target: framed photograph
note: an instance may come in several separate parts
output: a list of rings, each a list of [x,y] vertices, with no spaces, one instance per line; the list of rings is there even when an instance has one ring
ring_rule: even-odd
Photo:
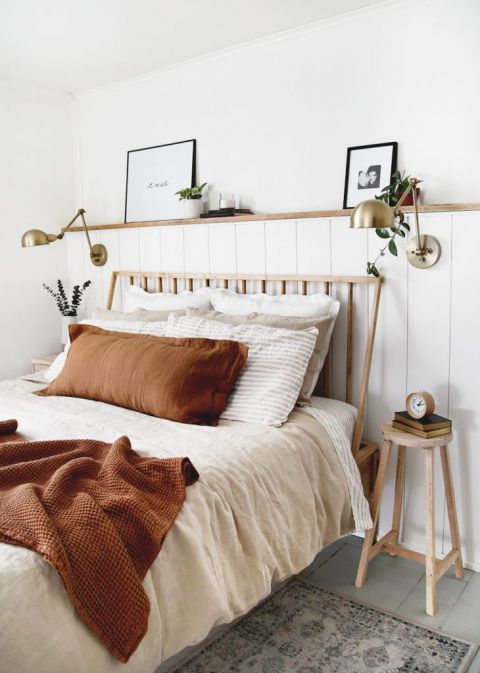
[[[166,219],[182,219],[184,210],[183,205],[175,194],[179,189],[195,186],[196,150],[196,139],[182,141],[129,151],[127,155],[127,166],[125,212],[125,223]]]
[[[398,142],[390,142],[363,146],[351,147],[347,149],[347,157],[343,209],[353,208],[362,201],[374,198],[381,193],[382,188],[390,184],[392,175],[396,168]]]

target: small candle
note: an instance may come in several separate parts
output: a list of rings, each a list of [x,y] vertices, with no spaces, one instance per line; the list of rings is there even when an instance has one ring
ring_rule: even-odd
[[[221,193],[219,199],[219,208],[222,209],[231,208],[235,208],[235,199],[233,194],[231,193]]]

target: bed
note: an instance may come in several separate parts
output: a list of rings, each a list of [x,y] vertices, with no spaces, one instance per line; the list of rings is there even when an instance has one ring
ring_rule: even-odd
[[[160,663],[186,646],[202,641],[213,626],[231,621],[248,610],[270,593],[272,585],[306,568],[320,550],[343,535],[369,526],[369,513],[356,465],[363,465],[365,493],[369,496],[375,469],[375,446],[360,440],[380,285],[372,279],[361,279],[374,282],[375,292],[363,370],[361,398],[357,408],[346,402],[316,396],[312,408],[294,409],[287,423],[279,427],[222,420],[217,428],[180,424],[103,403],[74,398],[38,398],[30,393],[41,385],[21,380],[0,382],[0,412],[3,417],[16,417],[23,434],[30,439],[49,439],[82,437],[112,441],[124,434],[131,438],[133,448],[146,455],[163,457],[187,454],[200,473],[200,481],[189,488],[186,502],[143,584],[152,604],[147,635],[126,665],[115,660],[77,616],[55,571],[37,554],[19,547],[0,544],[0,669],[29,673],[106,673],[123,670],[129,673],[152,673]],[[156,278],[156,289],[162,289],[162,283],[194,282],[179,275],[116,272],[113,276],[109,301],[111,307],[116,280],[125,276],[132,284],[138,277],[146,290],[151,277]],[[324,283],[347,282],[347,329],[352,330],[353,286],[358,279],[325,279]],[[347,398],[351,385],[352,335],[347,335]],[[302,288],[311,278],[273,278],[284,292],[286,281],[300,282]],[[248,282],[269,279],[235,278],[246,291]],[[221,278],[219,282],[228,283],[233,278]],[[212,280],[201,276],[203,284]]]

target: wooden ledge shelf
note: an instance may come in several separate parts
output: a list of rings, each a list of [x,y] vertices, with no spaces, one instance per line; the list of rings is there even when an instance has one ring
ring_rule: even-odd
[[[127,223],[100,224],[87,226],[89,231],[96,231],[114,229],[130,229],[152,227],[183,225],[242,222],[258,221],[310,219],[319,218],[345,217],[351,215],[352,209],[292,212],[274,213],[260,213],[227,217],[209,218],[174,219],[166,220],[146,221]],[[419,206],[419,212],[427,213],[442,212],[480,211],[480,203],[455,203],[453,204],[443,204],[423,205]],[[83,231],[82,227],[73,227],[66,233]],[[413,206],[408,206],[401,209],[407,213],[413,212]]]

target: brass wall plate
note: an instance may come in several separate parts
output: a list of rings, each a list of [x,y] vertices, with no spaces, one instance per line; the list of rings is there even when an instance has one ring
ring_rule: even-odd
[[[91,249],[90,257],[92,262],[95,266],[102,266],[106,264],[108,257],[108,253],[106,247],[102,244],[94,244]]]
[[[408,262],[417,268],[425,269],[434,266],[440,258],[441,254],[441,247],[439,242],[435,237],[428,235],[420,235],[426,252],[422,255],[416,254],[418,246],[417,237],[410,238],[406,247],[406,251]]]

